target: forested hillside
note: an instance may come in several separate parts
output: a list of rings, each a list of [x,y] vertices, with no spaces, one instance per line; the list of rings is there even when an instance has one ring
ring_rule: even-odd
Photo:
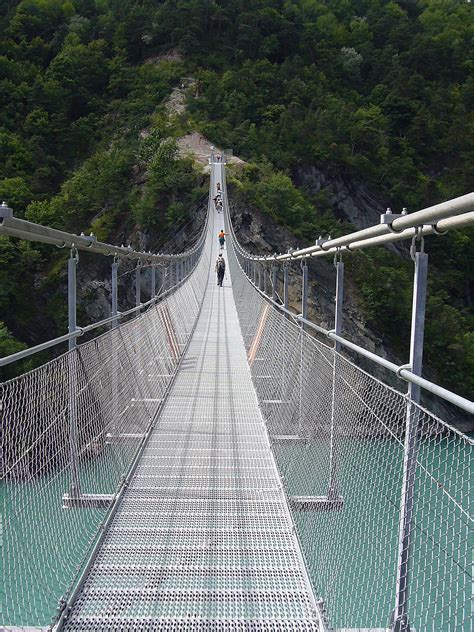
[[[4,0],[1,17],[0,84],[3,104],[0,115],[0,194],[19,216],[80,232],[91,229],[103,239],[115,240],[132,237],[137,228],[150,234],[150,244],[157,243],[161,231],[185,218],[203,192],[202,179],[190,161],[178,156],[175,139],[189,130],[199,130],[219,146],[230,147],[250,165],[234,187],[245,203],[267,212],[310,242],[321,232],[334,234],[351,228],[337,219],[324,188],[315,194],[300,184],[306,167],[316,167],[330,178],[342,175],[368,187],[383,205],[412,210],[468,192],[474,180],[474,21],[472,4],[461,0],[169,0],[161,3],[154,0]],[[473,278],[474,250],[469,231],[427,242],[431,263],[426,362],[443,384],[471,396],[474,390]],[[58,309],[57,287],[65,254],[0,238],[0,354],[34,343],[39,319],[59,334],[64,331],[64,313]],[[394,349],[406,348],[410,316],[411,262],[383,249],[359,255],[348,263],[369,325],[383,329]],[[186,115],[168,116],[162,102],[186,75],[194,78]],[[25,303],[25,294],[38,304]]]

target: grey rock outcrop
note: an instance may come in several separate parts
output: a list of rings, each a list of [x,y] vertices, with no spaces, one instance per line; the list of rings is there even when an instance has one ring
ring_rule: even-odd
[[[297,238],[286,228],[278,224],[272,218],[233,200],[230,193],[230,204],[233,223],[240,243],[251,253],[272,255],[276,252],[284,252],[290,247],[297,248],[306,245],[302,240]],[[380,356],[400,365],[407,362],[408,356],[403,358],[394,353],[388,341],[383,336],[383,332],[379,332],[369,325],[359,304],[357,288],[347,274],[345,280],[343,335],[349,340]],[[335,269],[331,258],[319,258],[309,261],[309,280],[308,313],[309,319],[327,329],[331,329],[334,325]],[[429,410],[447,422],[466,432],[472,430],[472,421],[462,411],[427,393],[423,395],[422,404]],[[392,373],[359,355],[343,350],[344,354],[359,367],[371,375],[401,392],[406,392],[407,388],[406,382],[400,380]],[[291,264],[289,272],[290,284],[289,297],[290,307],[297,313],[301,313],[301,274],[299,263]],[[345,204],[346,209],[356,202],[344,202],[345,198],[341,192],[340,200]],[[361,218],[364,214],[356,208],[351,216]],[[434,376],[425,371],[423,376],[436,380]],[[282,295],[282,276],[279,280],[279,288]],[[376,209],[373,205],[372,211],[373,217]]]
[[[364,229],[379,223],[381,215],[390,204],[368,189],[366,184],[342,172],[334,173],[324,171],[313,165],[308,166],[301,166],[296,169],[295,180],[299,186],[312,196],[324,192],[337,218],[352,224],[356,230]],[[392,251],[404,257],[408,256],[408,246],[402,242],[396,242],[387,246]]]

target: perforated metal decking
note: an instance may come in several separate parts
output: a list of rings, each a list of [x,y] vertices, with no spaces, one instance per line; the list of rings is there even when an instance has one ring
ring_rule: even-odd
[[[318,630],[317,611],[253,387],[233,297],[229,270],[223,288],[217,287],[213,267],[217,254],[217,240],[212,239],[211,271],[200,317],[172,389],[139,464],[65,624],[67,630]],[[220,227],[211,216],[215,236]]]

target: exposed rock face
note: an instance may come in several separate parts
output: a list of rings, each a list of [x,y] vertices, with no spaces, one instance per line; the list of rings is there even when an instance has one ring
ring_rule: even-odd
[[[194,87],[196,84],[196,80],[191,77],[182,78],[180,85],[176,87],[172,90],[171,94],[165,103],[165,108],[168,114],[172,115],[175,114],[177,115],[182,114],[186,111],[186,106],[187,90]]]
[[[183,54],[177,49],[171,49],[167,51],[157,55],[156,56],[152,56],[146,59],[145,63],[158,65],[161,62],[183,62],[184,58]]]
[[[290,247],[297,248],[305,245],[288,230],[278,224],[268,216],[233,201],[231,191],[229,195],[232,218],[240,243],[251,253],[272,255],[276,252],[284,252]],[[400,365],[407,362],[409,349],[405,358],[398,357],[392,350],[381,332],[377,332],[369,327],[357,300],[357,289],[346,274],[345,280],[343,334],[347,339],[382,357]],[[327,329],[333,329],[334,323],[335,269],[331,258],[319,258],[309,261],[309,278],[308,313],[309,319]],[[466,432],[472,430],[472,421],[460,410],[445,403],[439,398],[424,394],[422,400],[423,405],[442,419]],[[357,354],[343,350],[343,354],[368,373],[402,392],[406,392],[407,388],[406,382],[400,380],[392,373]],[[289,297],[290,307],[297,313],[301,313],[301,271],[298,262],[290,265],[289,273],[290,283]],[[279,274],[279,295],[283,293],[282,274]],[[322,341],[332,346],[330,341],[322,339]],[[434,377],[425,372],[427,379]]]
[[[326,172],[315,166],[303,166],[296,169],[295,179],[298,185],[309,193],[314,195],[324,190],[337,218],[348,221],[358,230],[364,229],[379,223],[381,214],[385,212],[387,205],[384,201],[369,190],[366,185],[343,173],[334,174]],[[408,256],[408,248],[404,242],[396,242],[387,246],[391,250],[403,256]]]
[[[297,239],[290,231],[276,223],[268,216],[233,203],[231,199],[231,212],[240,243],[251,252],[270,254],[284,251],[291,247],[295,248],[304,246],[302,240]],[[309,318],[327,329],[333,328],[335,307],[334,301],[335,281],[335,269],[331,258],[319,258],[308,261],[310,286],[308,308]],[[350,280],[346,279],[344,306],[344,326],[346,334],[356,343],[361,344],[386,357],[391,357],[389,350],[385,348],[382,340],[371,332],[371,336],[367,336],[367,326],[362,312],[357,304],[356,294]],[[291,307],[297,312],[301,312],[301,273],[299,261],[290,265],[290,286],[289,297]],[[283,275],[279,275],[281,281]]]
[[[110,266],[113,260],[84,253],[81,257],[81,264],[78,270],[78,305],[85,313],[88,322],[96,322],[110,315],[111,277]],[[131,233],[120,231],[110,241],[117,243],[132,244],[135,249],[146,252],[183,252],[194,244],[201,230],[207,209],[207,197],[198,205],[189,221],[177,230],[171,227],[166,236],[150,230],[146,231],[135,226]],[[132,260],[120,260],[118,283],[118,292],[119,310],[123,311],[135,306],[135,271],[136,263]],[[151,276],[150,267],[144,265],[141,270],[141,291],[142,301],[148,300],[151,295]],[[162,266],[158,266],[156,276],[157,289],[161,284]],[[64,277],[64,285],[63,292],[68,292]],[[162,243],[165,238],[167,243]]]
[[[202,165],[204,172],[210,173],[209,158],[212,152],[213,145],[208,139],[198,132],[192,132],[178,139],[178,145],[181,155],[186,156],[191,156],[198,164]],[[228,159],[228,163],[238,168],[244,165],[246,163],[234,155]],[[216,153],[223,150],[215,148]]]

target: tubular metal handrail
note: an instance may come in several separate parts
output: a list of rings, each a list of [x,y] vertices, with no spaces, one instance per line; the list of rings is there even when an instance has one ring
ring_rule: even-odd
[[[196,256],[201,252],[205,241],[208,228],[209,212],[209,204],[204,224],[198,239],[192,248],[177,254],[155,254],[136,251],[129,247],[120,247],[96,241],[94,236],[76,235],[16,218],[11,215],[12,211],[3,203],[0,207],[0,235],[10,236],[42,243],[47,243],[61,247],[69,247],[73,250],[86,250],[108,256],[137,260],[139,266],[143,261],[152,266],[169,262],[182,262]],[[75,346],[77,338],[108,324],[114,325],[126,316],[138,313],[172,293],[190,277],[194,268],[191,268],[187,274],[170,288],[153,296],[149,300],[123,312],[118,311],[109,317],[83,327],[76,326],[66,334],[4,357],[0,358],[0,368],[11,364],[68,341]],[[194,265],[200,260],[198,256]]]
[[[36,242],[52,244],[62,248],[70,248],[97,253],[104,255],[155,263],[184,260],[198,251],[204,240],[206,223],[195,245],[188,250],[177,254],[159,253],[154,253],[134,250],[132,247],[118,246],[97,241],[94,235],[87,236],[83,235],[77,235],[64,231],[48,227],[11,216],[2,217],[0,213],[0,235],[9,236]]]
[[[245,256],[252,260],[261,261],[266,261],[270,260],[281,261],[329,255],[337,252],[351,251],[367,247],[386,244],[413,238],[418,230],[419,234],[425,236],[433,234],[442,235],[448,231],[474,225],[474,192],[465,195],[432,207],[415,212],[409,215],[396,216],[391,223],[383,223],[334,239],[319,240],[317,245],[270,257],[252,255],[239,246]]]

